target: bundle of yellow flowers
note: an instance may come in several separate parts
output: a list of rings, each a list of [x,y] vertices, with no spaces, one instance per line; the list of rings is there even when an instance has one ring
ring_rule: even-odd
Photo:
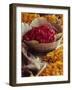
[[[45,56],[43,58],[44,61],[48,62],[48,65],[47,66],[40,75],[41,76],[45,76],[58,75],[63,75],[63,47],[61,47],[49,53]]]

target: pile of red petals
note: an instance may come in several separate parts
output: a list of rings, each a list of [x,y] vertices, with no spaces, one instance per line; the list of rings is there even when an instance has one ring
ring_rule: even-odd
[[[24,35],[23,34],[22,42],[24,40],[28,41],[35,40],[39,42],[40,43],[50,43],[55,41],[56,39],[55,35],[56,37],[56,32],[55,31],[51,26],[43,25],[42,26],[36,27],[34,27]]]

